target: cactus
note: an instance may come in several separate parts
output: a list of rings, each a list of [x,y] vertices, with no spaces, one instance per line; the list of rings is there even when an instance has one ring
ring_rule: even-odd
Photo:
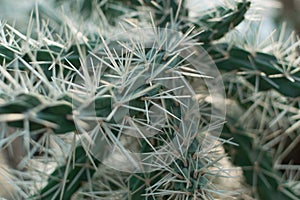
[[[299,80],[298,63],[287,55],[278,56],[271,52],[249,51],[233,41],[226,41],[226,36],[242,22],[250,5],[249,1],[240,1],[230,8],[219,6],[194,19],[190,18],[185,0],[151,1],[91,1],[83,0],[79,8],[73,7],[87,27],[92,24],[95,28],[91,31],[82,32],[73,27],[56,16],[52,19],[58,27],[40,26],[39,22],[45,17],[51,19],[45,7],[38,5],[34,15],[37,22],[37,37],[25,35],[8,25],[1,25],[3,35],[0,39],[0,106],[1,148],[5,149],[18,136],[23,137],[26,154],[16,169],[9,172],[17,179],[31,181],[19,181],[14,184],[18,198],[35,199],[194,199],[232,198],[239,195],[225,190],[215,182],[227,173],[218,162],[226,156],[216,152],[220,145],[224,147],[234,165],[241,167],[245,181],[252,189],[250,194],[257,199],[299,199],[299,177],[290,178],[288,173],[296,173],[300,169],[291,163],[284,163],[284,159],[299,142]],[[199,56],[190,63],[189,57],[193,57],[193,52],[185,49],[202,47],[209,54],[202,54],[203,58],[209,55],[222,75],[228,102],[234,102],[229,105],[225,123],[222,118],[215,124],[210,124],[211,119],[217,118],[212,111],[207,111],[207,107],[219,107],[207,99],[211,88],[203,85],[211,80],[209,75],[192,66],[205,61]],[[127,21],[145,30],[142,34],[148,36],[140,40],[138,30],[124,32],[112,38],[110,33],[96,34],[98,21],[110,31],[119,31],[120,22],[125,30]],[[219,139],[215,135],[206,136],[207,132],[215,132],[225,124]],[[145,28],[147,20],[157,27]],[[145,11],[153,13],[145,20]],[[95,23],[94,12],[100,16]]]

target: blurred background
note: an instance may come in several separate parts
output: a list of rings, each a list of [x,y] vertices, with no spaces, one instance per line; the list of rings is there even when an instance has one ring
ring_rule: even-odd
[[[294,29],[297,33],[299,36],[300,30],[300,0],[281,0],[282,8],[274,20],[278,23],[281,23],[282,20],[286,20],[289,23],[290,27]]]

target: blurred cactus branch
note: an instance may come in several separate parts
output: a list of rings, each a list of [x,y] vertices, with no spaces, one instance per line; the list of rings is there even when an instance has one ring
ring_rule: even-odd
[[[286,183],[282,178],[282,172],[274,168],[275,163],[273,159],[271,154],[255,142],[255,135],[260,133],[249,134],[247,130],[236,124],[237,120],[228,116],[228,122],[224,128],[221,138],[228,139],[233,138],[233,141],[240,145],[236,146],[230,145],[225,145],[225,150],[229,153],[234,164],[238,166],[242,167],[247,183],[251,185],[253,193],[258,195],[259,199],[288,199],[295,200],[300,198],[299,194],[295,193]]]
[[[206,46],[206,48],[209,53],[213,58],[219,69],[230,72],[231,71],[238,73],[240,72],[244,72],[248,74],[253,74],[253,76],[247,77],[247,80],[256,88],[260,91],[264,91],[272,89],[277,91],[283,95],[288,97],[295,98],[300,97],[300,74],[295,66],[290,66],[289,71],[284,71],[285,67],[289,64],[283,60],[279,61],[275,56],[264,53],[259,52],[251,53],[245,50],[235,46],[226,44],[215,44],[217,45]],[[258,76],[258,80],[256,79]]]

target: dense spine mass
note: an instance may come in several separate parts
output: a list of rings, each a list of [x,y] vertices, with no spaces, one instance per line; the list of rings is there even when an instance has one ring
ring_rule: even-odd
[[[8,25],[1,26],[2,36],[0,43],[0,116],[1,148],[5,148],[15,137],[24,136],[24,147],[29,154],[17,165],[24,170],[14,176],[33,180],[30,186],[15,184],[20,197],[30,199],[91,199],[95,198],[138,199],[212,199],[239,196],[235,193],[227,193],[213,184],[224,170],[218,164],[224,155],[220,156],[214,151],[222,144],[234,165],[241,167],[246,184],[252,188],[249,195],[258,199],[269,200],[299,199],[299,176],[293,165],[288,165],[285,169],[283,161],[299,142],[299,116],[300,76],[297,63],[268,53],[259,51],[251,52],[237,45],[233,41],[219,40],[223,38],[245,20],[245,16],[250,7],[250,1],[240,1],[230,8],[219,6],[209,10],[197,20],[190,19],[189,11],[184,0],[150,1],[91,1],[85,0],[78,4],[68,7],[70,12],[79,5],[79,11],[86,22],[99,17],[102,25],[117,30],[122,23],[138,26],[139,22],[154,25],[161,28],[173,29],[180,32],[180,38],[175,39],[175,46],[153,29],[160,42],[159,47],[130,40],[124,36],[113,38],[108,35],[88,31],[79,32],[72,23],[48,19],[51,23],[44,27],[46,31],[30,38]],[[177,88],[168,88],[163,80],[170,82],[179,79],[189,80],[195,87],[195,77],[206,77],[190,67],[187,59],[177,56],[185,50],[176,46],[186,40],[184,44],[203,48],[213,60],[223,78],[228,101],[233,102],[229,109],[224,127],[220,139],[213,138],[215,145],[207,144],[205,127],[209,125],[210,113],[203,113],[206,105],[213,106],[203,96],[208,97],[206,89],[200,80],[197,92],[187,103],[200,103],[201,119],[195,119],[192,111],[185,113],[183,99],[186,94],[177,94]],[[134,152],[153,157],[152,166],[142,166],[144,171],[119,171],[108,167],[109,158],[101,155],[115,149],[128,149],[126,156]],[[149,129],[157,131],[157,135],[127,139],[133,133],[140,136]],[[52,166],[51,173],[37,169],[29,164],[35,160],[46,168]],[[35,16],[38,22],[48,14],[35,10]],[[196,134],[191,134],[187,128],[197,127]],[[289,168],[296,172],[294,177],[289,177]],[[144,20],[145,13],[151,13],[149,19]],[[180,127],[183,122],[189,123],[189,127]],[[8,135],[4,132],[9,128],[13,133]],[[66,6],[64,0],[55,2]],[[36,175],[28,178],[29,171]],[[151,167],[155,167],[154,171],[146,171]],[[38,186],[36,180],[42,182]],[[196,126],[193,120],[199,122]],[[146,160],[151,158],[141,157]]]

